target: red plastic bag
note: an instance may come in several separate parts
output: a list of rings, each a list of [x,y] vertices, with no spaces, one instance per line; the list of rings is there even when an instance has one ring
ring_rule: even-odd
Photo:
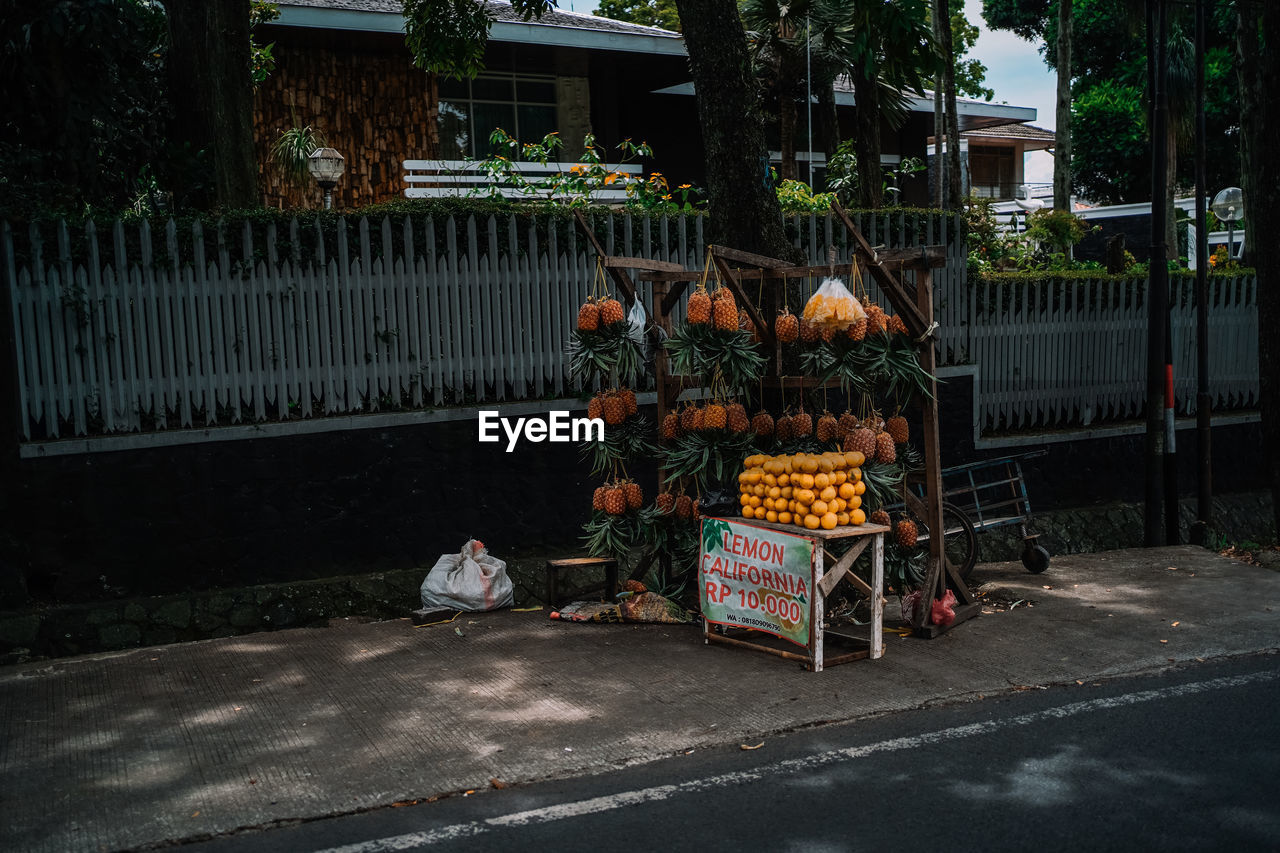
[[[948,589],[942,599],[935,599],[932,604],[931,611],[931,620],[933,624],[942,627],[947,627],[955,621],[955,614],[954,610],[957,600],[952,590]]]

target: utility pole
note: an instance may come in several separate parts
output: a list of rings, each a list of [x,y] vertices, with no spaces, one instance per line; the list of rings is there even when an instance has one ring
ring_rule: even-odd
[[[1197,394],[1196,403],[1197,425],[1197,520],[1191,529],[1191,542],[1200,545],[1205,545],[1212,516],[1211,400],[1208,387],[1208,287],[1207,283],[1208,245],[1206,206],[1207,183],[1206,172],[1205,57],[1206,24],[1204,0],[1196,0],[1195,19],[1196,129],[1196,221],[1197,243],[1196,249],[1197,357]]]
[[[1149,278],[1147,292],[1147,401],[1144,542],[1149,548],[1163,543],[1162,485],[1166,445],[1172,438],[1173,424],[1165,405],[1167,387],[1172,385],[1172,375],[1167,371],[1165,341],[1168,318],[1168,272],[1164,234],[1165,214],[1167,104],[1165,94],[1165,80],[1167,65],[1167,26],[1165,0],[1147,0],[1148,80],[1152,161]]]

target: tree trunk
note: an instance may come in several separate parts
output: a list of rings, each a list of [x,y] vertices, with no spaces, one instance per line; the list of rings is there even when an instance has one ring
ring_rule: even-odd
[[[943,85],[941,72],[934,75],[934,144],[933,175],[934,183],[932,188],[933,204],[940,209],[945,206],[946,190],[946,161],[943,152],[945,129],[945,117],[942,92]],[[934,0],[932,7],[932,28],[935,42],[941,44],[941,31],[939,5],[942,0]]]
[[[817,109],[819,121],[818,126],[821,132],[820,144],[829,165],[834,158],[840,142],[840,133],[834,86],[834,80],[824,80],[817,92]]]
[[[945,130],[947,141],[947,175],[946,208],[957,209],[962,205],[964,192],[961,147],[956,100],[955,60],[950,22],[951,18],[949,0],[936,0],[939,19],[940,49],[943,62],[942,74]]]
[[[1280,5],[1268,4],[1261,8],[1248,2],[1237,4],[1237,66],[1241,91],[1240,110],[1246,239],[1259,280],[1256,291],[1258,303],[1261,430],[1276,522],[1280,529],[1280,337],[1271,332],[1280,325],[1280,241],[1263,238],[1264,216],[1254,212],[1280,195],[1280,149],[1275,144],[1276,134],[1280,132],[1280,99],[1264,96],[1263,81],[1275,81],[1280,73]],[[1259,21],[1262,29],[1262,44],[1259,43]]]
[[[860,208],[879,209],[883,203],[883,177],[880,162],[881,158],[879,84],[875,76],[867,76],[860,68],[854,70],[854,92],[856,111],[855,145],[857,158],[858,188],[858,201]]]
[[[779,98],[779,111],[781,160],[779,168],[779,176],[781,180],[797,180],[796,142],[797,106],[795,100],[784,91]]]
[[[1054,165],[1054,209],[1071,211],[1071,82],[1072,23],[1072,0],[1059,0],[1058,13],[1057,56],[1057,90]]]
[[[772,257],[790,258],[792,253],[782,227],[781,212],[770,174],[768,152],[756,84],[752,75],[745,35],[734,0],[676,0],[695,88],[706,167],[710,213],[710,241]]]
[[[1168,260],[1177,260],[1180,256],[1177,238],[1177,210],[1175,206],[1177,173],[1177,132],[1175,128],[1176,122],[1171,121],[1166,140],[1166,207],[1165,228],[1166,256]]]
[[[205,151],[211,168],[212,202],[224,208],[257,206],[259,199],[253,137],[251,59],[249,41],[250,0],[166,0],[170,44],[168,62],[173,121],[171,141],[178,144],[189,143],[193,151]]]

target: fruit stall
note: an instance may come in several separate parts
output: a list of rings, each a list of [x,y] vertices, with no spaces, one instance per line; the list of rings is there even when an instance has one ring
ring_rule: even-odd
[[[690,270],[669,262],[608,256],[581,213],[577,222],[596,251],[596,291],[580,309],[570,351],[571,369],[585,386],[601,388],[589,401],[589,415],[605,421],[605,439],[582,446],[594,475],[608,478],[595,491],[584,537],[590,553],[630,565],[631,588],[699,602],[708,641],[751,647],[802,661],[810,668],[879,655],[885,588],[898,595],[915,634],[931,638],[979,613],[979,607],[945,551],[938,436],[932,272],[946,260],[937,246],[887,250],[870,246],[843,209],[832,210],[845,233],[849,260],[837,267],[832,246],[825,265],[803,266],[726,247],[710,245],[703,268]],[[824,655],[824,600],[838,589],[868,607],[861,647]],[[656,422],[641,415],[633,384],[651,370],[656,396]],[[659,466],[657,492],[651,504],[629,469],[656,459]],[[736,543],[749,550],[754,571],[738,590],[727,574],[749,565],[738,555],[717,553]],[[650,305],[637,298],[636,279],[652,284]],[[874,301],[867,283],[874,280],[886,304]],[[760,555],[776,558],[768,572]]]

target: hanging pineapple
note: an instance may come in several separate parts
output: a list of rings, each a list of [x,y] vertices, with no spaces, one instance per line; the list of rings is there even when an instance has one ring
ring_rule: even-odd
[[[602,327],[608,327],[621,322],[625,319],[625,314],[621,304],[617,299],[609,298],[600,303],[599,311],[600,317],[599,322]]]
[[[887,323],[887,329],[890,334],[906,335],[908,331],[904,322],[899,315],[894,315],[888,317]]]
[[[667,441],[673,440],[679,436],[681,432],[680,417],[675,411],[669,413],[663,418],[661,429],[662,438]]]
[[[578,314],[577,326],[580,331],[596,331],[600,323],[600,309],[594,297],[590,297],[580,308]]]
[[[626,404],[620,395],[615,392],[610,392],[605,398],[602,407],[602,412],[606,425],[620,425],[627,416]]]
[[[780,442],[785,442],[790,440],[793,436],[792,419],[785,414],[778,417],[774,430],[776,439]]]
[[[825,443],[830,442],[836,439],[839,428],[839,422],[829,411],[825,411],[821,417],[817,421],[815,434],[818,441]]]
[[[775,421],[767,411],[761,410],[753,416],[751,423],[751,428],[757,436],[764,438],[773,437],[775,429]]]
[[[895,444],[906,444],[909,439],[909,426],[906,418],[900,415],[895,415],[886,421],[885,429],[891,436]]]
[[[916,546],[918,539],[918,530],[916,524],[909,519],[903,518],[897,522],[893,530],[895,539],[901,547],[910,549]]]
[[[638,413],[638,404],[634,390],[623,387],[619,392],[622,398],[626,411],[627,417]]]
[[[592,502],[593,510],[598,511],[603,511],[606,507],[606,497],[608,490],[607,486],[602,485],[596,488],[593,493],[593,498]]]
[[[869,460],[875,458],[877,449],[876,434],[869,428],[862,426],[852,431],[845,440],[843,447],[844,451],[851,451],[859,453]]]
[[[727,407],[727,425],[729,430],[735,433],[744,433],[750,429],[751,423],[746,412],[744,407],[739,403],[733,403]]]
[[[804,438],[810,436],[813,432],[814,425],[812,416],[804,410],[803,404],[800,409],[791,419],[791,431],[793,436],[797,438]]]
[[[712,402],[703,411],[702,424],[702,428],[706,430],[723,430],[727,422],[727,412],[725,407],[716,402]]]
[[[644,502],[642,489],[640,485],[633,481],[628,481],[622,485],[628,509],[635,510],[641,508]]]
[[[691,498],[685,494],[681,494],[676,498],[674,506],[676,517],[688,519],[693,516],[693,504]]]
[[[877,304],[871,304],[866,310],[868,323],[866,333],[868,335],[873,335],[882,333],[885,329],[885,313]]]
[[[818,326],[806,320],[800,320],[799,333],[800,340],[804,343],[811,344],[816,342],[821,338],[820,330]]]
[[[892,463],[896,460],[896,449],[892,436],[886,432],[882,432],[876,435],[875,442],[875,458],[878,462],[887,464]]]
[[[655,505],[658,511],[664,515],[670,515],[674,510],[676,499],[672,493],[668,492],[662,492],[655,498]]]
[[[732,331],[739,329],[739,321],[738,310],[733,295],[727,288],[721,287],[716,292],[713,298],[712,311],[715,327],[723,331]]]
[[[606,489],[604,500],[604,508],[607,513],[611,515],[621,515],[625,513],[627,509],[627,498],[624,490],[620,485],[614,484]]]
[[[592,397],[588,403],[587,410],[588,417],[593,420],[600,419],[603,417],[603,398],[602,393],[598,393]]]
[[[711,320],[712,306],[712,300],[701,283],[690,296],[686,308],[686,317],[688,323],[696,325],[708,324]]]
[[[864,340],[868,331],[868,317],[863,317],[851,324],[846,331],[847,337],[855,342],[859,342]]]
[[[878,509],[871,513],[868,519],[871,523],[887,527],[891,527],[891,518],[888,512],[883,509]]]
[[[775,336],[781,343],[791,343],[796,341],[800,334],[800,320],[785,307],[775,321]]]
[[[838,426],[837,439],[843,443],[849,434],[858,427],[858,421],[851,411],[847,410],[840,417],[838,421]]]

